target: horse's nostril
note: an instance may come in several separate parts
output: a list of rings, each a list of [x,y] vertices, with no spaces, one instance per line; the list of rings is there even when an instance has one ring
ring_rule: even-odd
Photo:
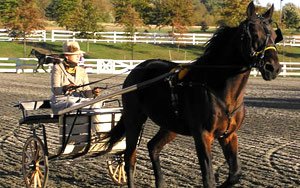
[[[270,63],[266,63],[265,68],[265,70],[267,70],[271,72],[275,71],[274,70],[274,68]]]

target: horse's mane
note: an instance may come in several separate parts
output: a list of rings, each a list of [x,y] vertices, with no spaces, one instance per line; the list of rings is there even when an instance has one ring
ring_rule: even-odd
[[[238,28],[239,27],[232,27],[225,26],[218,28],[216,32],[214,33],[212,38],[205,44],[205,50],[203,55],[197,59],[197,62],[203,62],[201,63],[207,62],[208,59],[214,59],[220,57],[219,55],[223,53],[224,53],[224,49],[227,49],[228,47],[229,42],[234,36],[235,35]]]

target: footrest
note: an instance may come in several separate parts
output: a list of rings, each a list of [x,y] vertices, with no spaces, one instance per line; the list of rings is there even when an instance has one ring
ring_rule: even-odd
[[[28,116],[24,118],[19,120],[19,124],[30,124],[47,123],[58,123],[59,121],[59,117],[58,115],[48,114],[46,115],[36,115]]]

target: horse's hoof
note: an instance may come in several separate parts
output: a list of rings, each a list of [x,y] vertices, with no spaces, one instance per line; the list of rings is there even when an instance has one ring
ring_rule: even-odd
[[[240,183],[240,180],[242,176],[241,172],[240,174],[238,174],[234,176],[228,177],[228,179],[220,186],[217,188],[229,188],[238,183]]]

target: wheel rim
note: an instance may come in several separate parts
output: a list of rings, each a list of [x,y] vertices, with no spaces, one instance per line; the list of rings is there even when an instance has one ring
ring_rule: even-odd
[[[118,185],[125,185],[127,182],[127,177],[125,171],[125,163],[123,157],[123,155],[116,155],[118,156],[113,156],[112,160],[108,160],[107,162],[109,174],[113,181]]]
[[[22,169],[24,181],[25,181],[26,187],[31,188],[43,188],[46,186],[48,179],[48,156],[45,155],[45,149],[43,144],[41,140],[37,137],[31,137],[27,139],[23,148],[22,161]]]

